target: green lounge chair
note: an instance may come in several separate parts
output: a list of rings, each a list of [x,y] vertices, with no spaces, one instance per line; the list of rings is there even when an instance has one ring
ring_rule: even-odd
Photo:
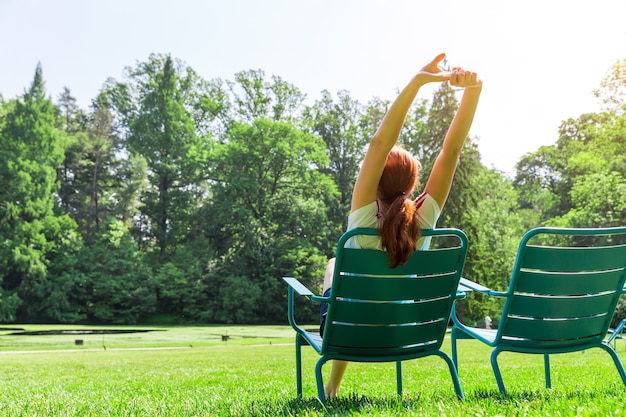
[[[494,348],[491,355],[491,363],[500,393],[507,394],[497,360],[499,353],[504,351],[544,355],[544,367],[547,388],[551,388],[549,354],[574,352],[592,348],[601,348],[610,355],[625,385],[626,373],[614,349],[604,340],[626,280],[626,226],[618,228],[580,229],[539,228],[527,232],[521,240],[508,288],[505,292],[495,291],[465,279],[461,280],[461,289],[480,292],[489,296],[504,298],[504,303],[497,329],[492,330],[467,326],[460,321],[454,309],[452,315],[454,323],[451,333],[453,359],[458,370],[457,339],[474,338]]]
[[[320,356],[315,368],[318,396],[321,401],[325,401],[322,367],[327,361],[336,359],[359,362],[396,362],[397,393],[402,395],[402,361],[433,355],[439,356],[447,362],[457,396],[463,400],[463,394],[455,367],[450,357],[440,350],[448,326],[451,310],[455,299],[466,295],[457,291],[467,252],[467,238],[462,231],[454,229],[424,230],[423,235],[432,237],[431,247],[436,245],[437,249],[416,251],[405,265],[389,269],[386,255],[383,251],[344,248],[346,241],[354,235],[377,235],[378,229],[355,229],[345,233],[338,242],[333,282],[329,297],[316,296],[295,278],[283,278],[288,285],[288,319],[296,333],[296,387],[298,396],[302,397],[301,345],[310,345]],[[329,304],[323,339],[318,332],[307,331],[296,322],[294,315],[294,293],[308,298],[313,302],[324,302]]]

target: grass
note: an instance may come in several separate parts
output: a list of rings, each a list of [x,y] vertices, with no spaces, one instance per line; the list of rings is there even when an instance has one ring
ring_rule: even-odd
[[[20,336],[5,330],[0,331],[0,416],[82,416],[397,416],[626,416],[626,391],[608,355],[598,349],[552,357],[552,390],[545,390],[541,357],[506,353],[500,354],[500,362],[509,397],[499,395],[489,363],[489,349],[475,341],[460,340],[460,377],[466,398],[465,402],[457,401],[445,363],[440,358],[425,358],[404,363],[404,396],[395,395],[394,364],[350,364],[339,397],[323,406],[315,399],[314,364],[318,357],[310,347],[303,350],[304,397],[298,400],[295,395],[293,331],[285,326],[207,326],[203,327],[136,327],[150,332],[125,334]],[[15,326],[28,330],[62,330],[69,326],[30,326]],[[623,361],[626,357],[626,347],[620,343],[617,350]],[[84,345],[75,345],[76,338],[82,338]],[[221,341],[224,334],[231,336],[228,342]],[[86,330],[78,326],[70,326],[75,330]]]

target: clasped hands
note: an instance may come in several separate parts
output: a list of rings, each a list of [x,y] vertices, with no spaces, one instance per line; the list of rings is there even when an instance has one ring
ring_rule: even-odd
[[[429,63],[418,72],[417,77],[424,83],[448,81],[450,82],[451,86],[465,88],[478,88],[482,87],[482,81],[477,76],[475,72],[465,70],[460,67],[455,67],[450,71],[445,71],[439,67],[439,63],[445,58],[445,54],[443,53],[437,56]]]

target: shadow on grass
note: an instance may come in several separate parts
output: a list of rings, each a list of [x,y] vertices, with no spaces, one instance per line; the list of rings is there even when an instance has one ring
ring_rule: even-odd
[[[323,405],[317,398],[298,398],[281,401],[260,401],[249,404],[241,415],[254,417],[277,416],[310,416],[325,415],[340,416],[363,415],[401,415],[410,414],[421,410],[424,404],[444,401],[452,403],[459,400],[455,396],[436,400],[431,397],[423,395],[400,396],[394,395],[371,397],[356,394],[353,394],[328,401]]]
[[[602,400],[617,393],[624,393],[624,386],[620,384],[616,384],[609,387],[605,386],[601,387],[591,387],[583,389],[570,390],[566,391],[555,389],[540,388],[508,391],[508,395],[506,397],[496,389],[477,389],[466,396],[466,400],[471,401],[482,402],[486,401],[505,404],[518,403],[524,403],[540,401],[549,402],[555,402],[575,400],[581,402],[593,402],[598,400]]]
[[[531,416],[542,416],[565,410],[588,410],[590,406],[594,410],[586,415],[605,415],[614,414],[616,409],[621,409],[615,404],[622,404],[624,388],[617,385],[613,387],[578,389],[563,391],[538,388],[531,390],[512,391],[505,397],[496,389],[480,389],[466,393],[466,401],[460,401],[454,396],[433,396],[428,394],[369,396],[353,394],[329,401],[323,405],[316,397],[264,400],[254,401],[240,408],[237,414],[228,415],[257,417],[278,416],[428,416],[500,415],[513,416],[520,413]]]

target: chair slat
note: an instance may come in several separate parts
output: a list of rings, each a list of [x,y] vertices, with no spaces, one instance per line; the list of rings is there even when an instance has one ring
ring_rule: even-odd
[[[550,271],[559,271],[563,272],[574,271],[581,271],[604,270],[619,268],[623,268],[626,263],[626,245],[603,247],[554,247],[532,246],[530,245],[525,247],[520,267],[523,268]]]
[[[447,326],[447,320],[438,322],[418,325],[418,324],[398,326],[381,325],[379,326],[354,326],[331,323],[324,336],[328,343],[329,350],[331,346],[348,347],[353,347],[356,351],[360,349],[385,348],[396,348],[404,346],[411,346],[430,342],[437,341],[436,345],[432,345],[428,348],[438,348],[445,334],[445,330]]]
[[[515,291],[540,294],[562,295],[585,294],[599,293],[607,291],[615,291],[626,271],[624,268],[605,271],[570,273],[548,273],[540,271],[519,271],[515,285]]]
[[[360,324],[399,324],[413,322],[422,322],[439,319],[448,319],[453,302],[450,297],[433,301],[427,301],[403,304],[377,303],[367,303],[355,301],[337,301],[334,306],[332,319],[342,322]]]
[[[341,270],[345,272],[356,274],[366,274],[371,276],[392,274],[399,276],[413,275],[417,273],[424,275],[445,273],[457,270],[464,262],[465,248],[458,248],[440,249],[415,252],[406,264],[392,269],[388,268],[387,263],[387,256],[384,252],[375,250],[353,249],[345,248],[342,252],[343,261],[341,265]]]
[[[502,334],[507,337],[521,338],[538,341],[557,340],[568,340],[579,339],[591,336],[598,336],[603,337],[608,328],[610,317],[605,313],[604,315],[570,320],[531,320],[508,316],[503,326]],[[515,345],[516,341],[507,341],[506,344]]]
[[[347,297],[359,299],[370,300],[393,301],[407,299],[429,299],[441,297],[453,293],[458,285],[458,273],[444,276],[411,278],[407,277],[399,278],[376,278],[361,276],[342,276],[337,283],[332,295],[339,297]]]
[[[616,297],[616,293],[599,294],[561,297],[530,295],[517,295],[511,299],[510,305],[508,311],[509,315],[514,315],[526,317],[545,318],[557,319],[560,318],[572,318],[593,316],[605,313],[611,309]]]

